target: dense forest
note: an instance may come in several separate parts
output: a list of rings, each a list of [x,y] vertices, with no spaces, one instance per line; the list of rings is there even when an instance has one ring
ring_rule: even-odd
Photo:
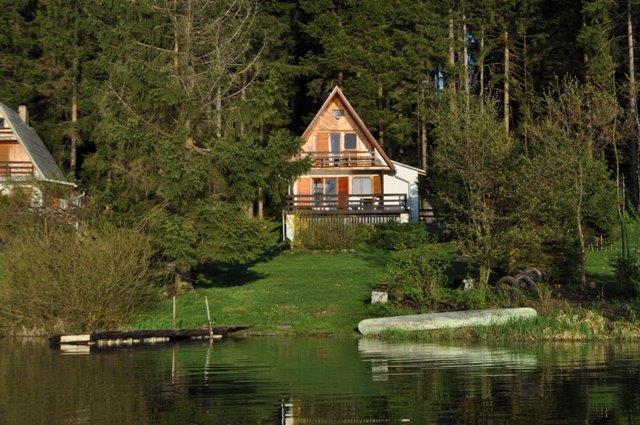
[[[528,266],[540,267],[554,281],[576,281],[587,290],[585,250],[595,238],[623,239],[623,249],[616,270],[634,286],[640,271],[626,234],[627,214],[635,211],[639,200],[637,90],[635,60],[640,3],[635,0],[454,0],[436,1],[392,0],[94,0],[0,0],[5,23],[0,29],[0,100],[15,109],[20,103],[29,105],[32,123],[70,179],[87,192],[87,205],[121,229],[145,230],[152,240],[154,258],[163,258],[183,277],[208,262],[245,263],[255,260],[276,243],[267,216],[277,217],[289,182],[309,165],[304,161],[291,161],[300,148],[299,136],[333,86],[339,85],[390,157],[428,171],[422,190],[446,227],[446,236],[456,240],[463,255],[477,265],[477,276],[482,287],[500,273]]]

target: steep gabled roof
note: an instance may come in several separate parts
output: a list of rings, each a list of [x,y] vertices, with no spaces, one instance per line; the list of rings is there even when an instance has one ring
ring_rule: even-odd
[[[69,184],[64,175],[39,136],[33,128],[26,124],[18,114],[2,102],[0,102],[0,111],[4,117],[5,121],[13,132],[16,138],[29,157],[38,174],[44,179],[60,183]]]
[[[340,88],[336,85],[302,135],[303,139],[308,139],[312,130],[320,119],[322,114],[329,105],[333,99],[337,97],[344,106],[347,112],[354,121],[366,139],[379,153],[392,172],[395,171],[394,163],[388,156],[364,123],[355,110],[351,105]]]

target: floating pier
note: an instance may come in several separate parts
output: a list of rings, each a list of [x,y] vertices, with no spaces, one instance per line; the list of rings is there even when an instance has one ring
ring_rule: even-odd
[[[57,334],[49,337],[49,341],[52,346],[60,348],[65,351],[78,351],[83,352],[90,347],[108,347],[127,346],[153,344],[182,341],[212,339],[220,339],[233,333],[248,329],[248,326],[220,326],[211,328],[193,329],[138,330],[126,331],[98,331],[82,334]]]

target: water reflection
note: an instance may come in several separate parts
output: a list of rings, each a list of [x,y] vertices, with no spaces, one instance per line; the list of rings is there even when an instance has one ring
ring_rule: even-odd
[[[164,423],[251,424],[370,423],[604,423],[623,424],[640,423],[640,363],[638,346],[604,345],[560,345],[497,347],[461,347],[426,344],[391,344],[372,340],[255,338],[208,344],[126,349],[87,355],[63,355],[38,342],[0,340],[0,424],[65,423]]]

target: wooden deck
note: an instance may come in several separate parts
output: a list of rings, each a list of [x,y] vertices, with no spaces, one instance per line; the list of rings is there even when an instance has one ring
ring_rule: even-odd
[[[301,157],[309,157],[311,160],[312,168],[329,168],[333,167],[348,168],[377,167],[382,167],[386,165],[375,158],[375,155],[373,151],[346,151],[338,153],[314,151],[310,151],[302,154]]]
[[[401,194],[369,195],[349,194],[323,195],[318,194],[313,195],[289,195],[287,198],[286,210],[290,212],[294,211],[318,215],[329,215],[333,214],[346,215],[396,215],[408,212],[407,194]]]
[[[34,168],[32,163],[28,161],[0,161],[0,177],[5,178],[20,178],[31,177],[33,176]]]

